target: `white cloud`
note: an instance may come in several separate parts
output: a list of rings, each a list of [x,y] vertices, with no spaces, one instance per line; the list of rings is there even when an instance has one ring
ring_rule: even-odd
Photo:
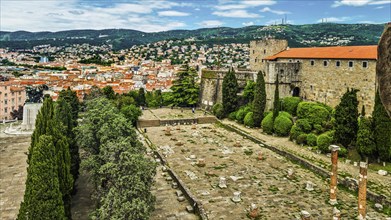
[[[149,32],[164,31],[179,28],[186,27],[185,23],[162,17],[153,16],[152,13],[160,9],[166,10],[175,7],[181,7],[188,6],[181,3],[171,2],[162,0],[160,1],[141,1],[138,3],[125,3],[109,4],[104,6],[100,6],[88,4],[80,4],[77,0],[55,1],[41,0],[43,1],[2,1],[0,10],[1,29],[11,31],[21,30],[32,31],[54,31],[74,29],[96,29],[119,28],[132,29]]]
[[[159,11],[158,14],[160,16],[174,17],[189,16],[190,14],[185,12],[173,11]]]
[[[200,26],[205,27],[215,27],[222,26],[223,24],[223,22],[216,20],[206,20],[204,21],[203,21],[197,24]]]
[[[219,1],[220,4],[214,7],[217,9],[220,10],[244,9],[265,5],[272,5],[276,4],[276,1],[274,0],[246,0],[244,1]]]
[[[245,26],[250,26],[254,25],[254,22],[243,22],[242,25]]]
[[[245,10],[230,10],[226,11],[216,11],[211,14],[216,15],[222,17],[240,18],[256,18],[260,17],[260,15],[253,13],[251,13]]]
[[[332,7],[347,6],[352,6],[356,7],[368,5],[376,5],[387,4],[391,4],[391,0],[336,0],[338,1],[334,1],[334,4],[333,2]]]
[[[269,7],[266,7],[262,9],[261,8],[260,12],[268,12],[280,15],[289,14],[290,14],[292,13],[288,11],[274,10],[270,9]]]
[[[383,9],[385,7],[383,6],[379,6],[374,9]]]
[[[344,16],[346,17],[333,17],[323,18],[323,22],[343,22],[351,20],[351,17],[350,17]],[[322,22],[322,19],[320,19],[316,22]]]

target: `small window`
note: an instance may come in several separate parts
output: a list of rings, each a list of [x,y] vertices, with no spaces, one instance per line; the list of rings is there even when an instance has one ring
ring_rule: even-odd
[[[311,66],[314,66],[315,65],[315,61],[313,60],[311,60],[310,63]]]
[[[292,58],[291,60],[290,58],[289,62],[293,62]]]
[[[6,113],[8,112],[7,107],[4,108],[4,109],[5,114]]]
[[[363,61],[362,66],[363,68],[367,68],[368,66],[368,62],[367,61]]]
[[[255,50],[253,50],[252,53],[255,54]]]
[[[348,65],[350,68],[353,67],[353,61],[349,61]]]
[[[264,49],[264,54],[266,54],[266,49]]]
[[[5,106],[6,105],[8,104],[8,100],[6,98],[4,101]]]
[[[328,61],[324,60],[323,63],[323,64],[326,68],[328,65]]]
[[[341,63],[340,61],[336,61],[336,67],[340,67]]]
[[[21,95],[21,91],[19,91],[18,94]]]

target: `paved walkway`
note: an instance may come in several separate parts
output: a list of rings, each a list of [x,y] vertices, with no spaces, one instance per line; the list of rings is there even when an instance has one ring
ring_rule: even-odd
[[[327,169],[331,163],[331,159],[323,154],[318,154],[310,150],[306,147],[302,147],[290,141],[288,137],[277,137],[269,135],[262,133],[262,129],[257,129],[247,128],[243,125],[237,123],[228,119],[224,119],[222,122],[225,124],[231,125],[261,140],[265,142],[266,144],[271,145],[280,149],[294,154],[300,157],[309,161],[314,164]],[[382,176],[378,174],[373,170],[368,170],[368,188],[374,192],[384,195],[391,199],[391,191],[389,187],[391,184],[391,178],[390,174],[387,176]],[[340,159],[338,166],[339,174],[344,174],[344,175],[353,177],[357,179],[359,172],[359,167],[349,164],[342,162],[345,159]]]

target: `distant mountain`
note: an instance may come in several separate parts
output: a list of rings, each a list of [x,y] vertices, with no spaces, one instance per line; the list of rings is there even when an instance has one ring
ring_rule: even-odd
[[[120,29],[90,30],[74,30],[54,32],[32,32],[20,31],[12,32],[0,31],[0,47],[8,47],[12,49],[27,49],[39,45],[49,44],[53,46],[58,46],[87,43],[94,45],[111,44],[115,50],[128,48],[134,45],[150,43],[162,40],[173,39],[184,39],[191,38],[208,44],[217,43],[248,43],[250,40],[257,39],[267,36],[272,36],[276,38],[280,38],[287,39],[291,47],[303,47],[329,45],[370,45],[377,44],[381,34],[384,28],[384,24],[344,24],[323,23],[319,24],[299,25],[250,26],[241,28],[230,28],[226,27],[191,30],[177,30],[149,33],[134,30]]]

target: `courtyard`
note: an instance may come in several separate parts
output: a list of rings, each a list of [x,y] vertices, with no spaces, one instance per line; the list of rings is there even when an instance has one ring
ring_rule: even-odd
[[[169,167],[175,171],[194,196],[203,204],[209,219],[247,219],[251,203],[258,207],[260,219],[300,219],[300,211],[307,211],[316,219],[332,219],[333,207],[328,204],[329,196],[329,182],[314,173],[295,164],[269,150],[250,141],[235,133],[226,130],[214,124],[204,124],[202,125],[181,125],[165,127],[150,127],[147,134],[151,142],[155,144],[158,151],[165,156]],[[342,219],[354,219],[357,215],[357,197],[343,190],[338,190],[337,198],[339,203],[337,207],[341,211]],[[368,206],[368,219],[384,219],[387,217]],[[240,192],[240,201],[234,202],[234,192]],[[219,187],[220,178],[225,178],[226,187]]]

